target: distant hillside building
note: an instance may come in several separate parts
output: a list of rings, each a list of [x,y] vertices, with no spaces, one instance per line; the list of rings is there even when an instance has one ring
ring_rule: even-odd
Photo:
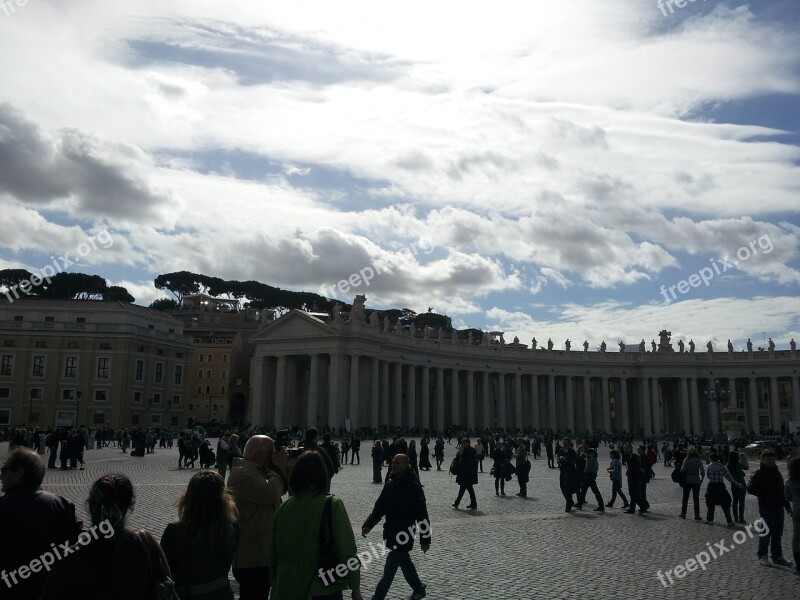
[[[193,351],[192,338],[184,335],[181,322],[161,312],[127,303],[80,300],[44,300],[27,298],[11,302],[0,298],[0,426],[25,424],[42,428],[83,424],[92,427],[162,426],[176,428],[185,426],[186,403],[189,387],[189,369]]]
[[[493,332],[478,345],[439,330],[411,331],[366,320],[363,311],[321,319],[295,309],[258,331],[250,340],[256,346],[251,369],[252,423],[281,427],[288,425],[350,427],[404,426],[441,429],[453,424],[474,429],[489,427],[515,430],[525,427],[571,430],[633,431],[653,435],[669,432],[716,432],[720,425],[728,434],[788,430],[791,423],[800,423],[800,355],[797,351],[721,352],[656,351],[623,344],[622,351],[600,352],[532,349],[518,342],[505,344],[501,332]]]

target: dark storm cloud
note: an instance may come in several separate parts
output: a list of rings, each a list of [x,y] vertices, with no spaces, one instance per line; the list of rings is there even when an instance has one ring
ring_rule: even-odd
[[[27,119],[24,114],[8,104],[0,104],[0,193],[5,192],[28,204],[48,204],[57,200],[69,199],[77,203],[75,210],[85,215],[129,218],[135,220],[148,215],[159,205],[169,200],[165,195],[155,191],[138,174],[146,157],[139,149],[128,145],[106,143],[85,132],[75,129],[63,129],[53,136],[35,123]]]

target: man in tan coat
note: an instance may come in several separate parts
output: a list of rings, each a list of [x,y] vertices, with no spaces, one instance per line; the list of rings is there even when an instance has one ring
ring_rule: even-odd
[[[270,588],[270,576],[269,569],[273,516],[281,501],[281,497],[287,490],[286,478],[287,456],[285,449],[275,452],[273,440],[264,434],[250,437],[245,447],[243,457],[234,460],[227,486],[234,498],[238,512],[241,530],[240,539],[233,562],[233,573],[240,586],[240,600],[267,600]]]

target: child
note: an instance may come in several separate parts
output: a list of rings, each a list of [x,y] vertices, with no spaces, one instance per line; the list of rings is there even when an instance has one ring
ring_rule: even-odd
[[[609,472],[612,485],[612,496],[606,507],[612,508],[617,495],[618,493],[624,503],[622,507],[624,509],[629,507],[628,501],[622,490],[622,465],[620,452],[616,450],[611,450],[610,455],[612,460],[610,466],[607,470]]]

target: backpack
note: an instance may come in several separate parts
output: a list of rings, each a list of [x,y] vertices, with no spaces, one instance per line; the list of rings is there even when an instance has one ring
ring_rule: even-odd
[[[453,475],[457,475],[459,466],[460,465],[461,455],[460,453],[457,453],[452,460],[449,468],[449,472]]]

